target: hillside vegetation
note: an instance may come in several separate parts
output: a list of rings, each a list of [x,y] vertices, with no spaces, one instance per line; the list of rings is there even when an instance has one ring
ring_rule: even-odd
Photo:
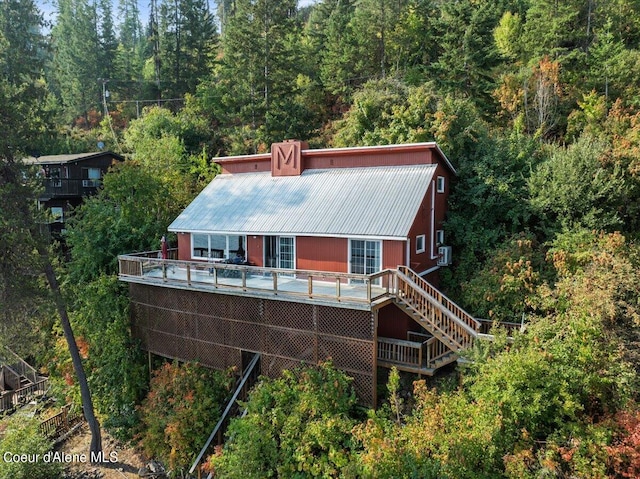
[[[498,331],[496,342],[479,344],[470,354],[474,361],[458,371],[458,380],[428,386],[420,381],[407,397],[392,373],[384,408],[365,412],[355,406],[348,379],[329,365],[263,384],[249,401],[249,416],[232,424],[233,442],[210,461],[220,477],[516,477],[640,477],[640,414],[637,404],[640,334],[640,288],[638,235],[640,212],[640,5],[636,0],[458,0],[325,0],[301,9],[293,0],[221,0],[213,12],[205,0],[152,1],[151,19],[140,19],[135,0],[120,0],[114,13],[111,1],[58,0],[58,17],[45,28],[32,0],[0,1],[0,209],[0,340],[46,366],[64,399],[79,401],[80,393],[54,307],[60,305],[42,279],[44,255],[34,225],[37,182],[17,161],[24,156],[94,151],[98,142],[128,158],[104,178],[104,188],[73,213],[66,233],[67,256],[54,261],[100,423],[119,437],[134,439],[181,471],[196,453],[203,430],[197,420],[181,435],[185,406],[204,403],[195,394],[214,394],[200,384],[157,417],[155,404],[172,376],[187,381],[179,366],[157,370],[148,396],[149,364],[129,333],[127,289],[116,280],[117,254],[156,248],[169,223],[217,173],[214,157],[268,151],[272,142],[295,138],[309,141],[312,148],[436,141],[457,169],[445,230],[446,243],[453,246],[454,265],[442,272],[444,289],[476,317],[525,323],[526,329],[509,343]],[[215,378],[215,395],[225,395],[227,376]]]

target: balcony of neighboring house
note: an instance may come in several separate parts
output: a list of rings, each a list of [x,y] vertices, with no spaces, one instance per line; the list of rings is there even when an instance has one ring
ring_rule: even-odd
[[[46,178],[44,181],[44,190],[41,194],[41,200],[46,200],[54,198],[65,198],[89,196],[96,193],[98,188],[102,185],[102,179],[77,179],[55,178]]]

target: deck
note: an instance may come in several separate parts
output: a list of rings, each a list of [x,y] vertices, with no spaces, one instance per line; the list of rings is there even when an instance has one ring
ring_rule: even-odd
[[[119,277],[122,281],[174,288],[216,292],[222,294],[239,295],[299,302],[307,302],[347,308],[369,310],[374,306],[386,301],[394,290],[394,273],[391,269],[370,275],[366,275],[291,269],[281,269],[229,264],[221,262],[166,260],[157,258],[157,251],[119,256]]]

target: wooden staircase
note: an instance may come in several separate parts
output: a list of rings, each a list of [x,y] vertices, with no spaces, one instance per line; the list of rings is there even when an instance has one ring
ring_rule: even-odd
[[[39,375],[36,369],[27,363],[9,348],[5,348],[0,351],[0,412],[13,409],[19,407],[27,402],[34,397],[41,395],[48,389],[48,378]]]
[[[406,266],[399,266],[396,272],[396,293],[393,299],[396,305],[432,336],[422,343],[414,341],[396,341],[379,338],[378,345],[378,364],[386,367],[394,365],[399,369],[420,374],[431,375],[439,368],[457,360],[459,352],[472,346],[473,342],[479,335],[480,323],[415,272]]]

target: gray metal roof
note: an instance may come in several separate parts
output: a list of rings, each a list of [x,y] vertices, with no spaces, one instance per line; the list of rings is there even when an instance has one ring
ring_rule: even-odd
[[[27,157],[22,160],[25,164],[63,164],[86,160],[97,157],[104,156],[110,156],[120,160],[125,160],[121,155],[108,151],[102,151],[100,152],[94,152],[74,154],[49,155],[37,157]]]
[[[253,234],[264,235],[333,236],[358,236],[384,238],[406,238],[433,177],[437,165],[398,166],[321,169],[305,170],[300,176],[272,177],[270,172],[218,175],[169,226],[169,231],[182,232]]]

